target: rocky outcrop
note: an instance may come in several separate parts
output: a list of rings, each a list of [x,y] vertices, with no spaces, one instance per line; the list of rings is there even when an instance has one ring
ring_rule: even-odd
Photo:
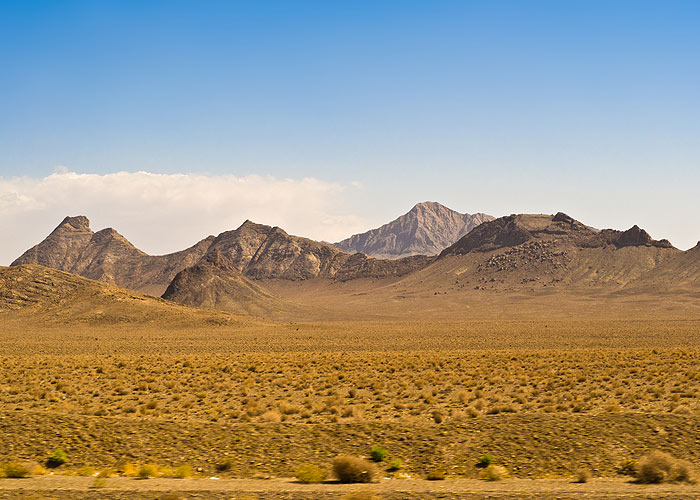
[[[244,276],[237,268],[231,259],[222,255],[219,251],[213,251],[204,256],[198,263],[178,273],[168,287],[162,297],[170,301],[203,308],[216,309],[261,316],[270,314],[278,310],[284,309],[286,305],[263,287]]]
[[[349,253],[357,252],[366,254],[376,258],[393,259],[416,255],[436,255],[482,223],[495,218],[482,213],[472,214],[462,214],[435,202],[424,202],[416,205],[406,214],[378,228],[351,237],[335,244],[339,248]]]
[[[564,213],[560,212],[555,215],[512,215],[485,222],[442,252],[441,256],[466,254],[472,252],[488,252],[507,247],[515,247],[531,240],[547,238],[582,248],[598,248],[611,245],[616,248],[645,246],[659,248],[674,248],[668,240],[655,240],[645,231],[636,225],[625,231],[609,229],[598,231],[588,227]]]
[[[425,256],[419,256],[406,259],[390,260],[375,259],[363,254],[349,254],[329,244],[287,234],[283,229],[246,221],[238,229],[223,233],[215,238],[204,258],[212,262],[224,262],[249,278],[254,280],[269,279],[302,280],[314,278],[327,278],[345,280],[361,277],[369,277],[378,278],[390,276],[401,276],[429,263],[432,259]]]
[[[114,229],[109,228],[93,233],[88,219],[83,216],[65,218],[61,223],[47,238],[14,261],[11,265],[36,264],[76,274],[88,278],[114,284],[126,288],[160,296],[179,271],[196,263],[207,251],[214,238],[210,237],[183,251],[160,256],[151,256],[138,249]]]

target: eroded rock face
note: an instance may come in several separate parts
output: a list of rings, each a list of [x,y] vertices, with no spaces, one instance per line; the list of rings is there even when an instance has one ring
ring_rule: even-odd
[[[375,259],[363,254],[351,255],[329,244],[291,235],[279,228],[267,226],[247,221],[236,230],[223,233],[214,240],[204,258],[216,263],[223,258],[245,276],[252,279],[271,279],[304,280],[314,278],[329,278],[345,280],[361,277],[373,277],[400,276],[428,263],[433,259],[424,256],[410,259],[400,259],[392,261]],[[219,254],[220,258],[213,258],[212,254]]]
[[[485,222],[442,252],[441,256],[466,254],[472,252],[487,252],[507,247],[514,247],[535,239],[548,238],[580,248],[598,248],[606,246],[613,246],[617,248],[647,246],[659,248],[674,248],[668,240],[653,240],[647,232],[635,225],[626,231],[607,229],[597,231],[560,212],[555,215],[512,215]]]
[[[280,300],[259,285],[250,280],[239,271],[233,260],[221,254],[217,249],[208,253],[195,264],[178,273],[168,287],[161,298],[182,304],[205,308],[225,310],[241,313],[257,315],[264,315],[284,307]]]
[[[493,217],[482,213],[472,214],[462,214],[435,202],[424,202],[416,205],[408,213],[381,227],[351,237],[335,244],[339,248],[350,253],[357,252],[384,259],[393,259],[416,255],[436,255],[483,222],[493,220]]]
[[[57,228],[43,241],[27,251],[10,265],[36,264],[76,274],[88,278],[118,285],[127,288],[157,295],[161,294],[179,271],[194,264],[204,255],[212,241],[213,236],[201,241],[189,249],[161,256],[151,256],[134,247],[131,243],[114,229],[108,228],[95,233],[91,230],[89,220],[83,216],[65,218]]]

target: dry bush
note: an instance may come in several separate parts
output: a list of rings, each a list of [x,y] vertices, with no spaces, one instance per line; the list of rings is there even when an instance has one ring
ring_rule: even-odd
[[[360,458],[346,455],[337,456],[333,463],[333,472],[337,479],[342,483],[368,483],[372,481],[376,473],[375,466],[369,462]]]
[[[185,464],[178,466],[175,470],[174,477],[179,479],[183,479],[192,477],[193,476],[193,472],[191,466]]]
[[[138,477],[142,479],[146,479],[158,476],[159,472],[158,466],[155,464],[145,464],[139,468],[138,473]]]
[[[592,472],[587,469],[579,469],[576,473],[574,482],[577,483],[587,483],[592,477]]]
[[[442,480],[446,479],[446,472],[442,470],[432,470],[427,473],[426,478],[428,480],[433,481]]]
[[[499,465],[491,464],[481,471],[480,478],[489,481],[497,481],[505,479],[509,476],[508,470],[504,467]]]
[[[637,464],[637,472],[636,477],[639,482],[646,483],[681,482],[692,483],[696,483],[695,471],[692,465],[687,461],[676,459],[670,454],[658,451],[654,451],[641,458]]]
[[[88,465],[85,465],[80,467],[76,473],[77,475],[82,476],[92,476],[96,474],[96,469]]]
[[[31,467],[27,464],[15,462],[10,462],[3,465],[0,470],[2,477],[11,478],[21,478],[30,477],[31,473]]]
[[[304,483],[320,483],[325,480],[327,475],[326,471],[313,464],[304,464],[297,469],[296,473],[296,477],[299,482]]]
[[[127,416],[140,419],[166,418],[183,422],[195,417],[212,421],[224,419],[325,423],[341,418],[381,420],[409,419],[422,414],[444,423],[450,414],[455,419],[466,417],[507,413],[584,413],[616,410],[655,413],[673,411],[693,414],[700,411],[700,385],[696,367],[700,361],[700,352],[630,350],[627,356],[598,348],[585,352],[556,351],[489,353],[463,351],[347,352],[307,353],[309,363],[300,364],[296,354],[284,352],[247,352],[239,357],[216,351],[208,355],[205,362],[191,354],[176,356],[164,352],[147,364],[138,356],[125,355],[122,361],[86,354],[67,357],[57,364],[40,355],[2,358],[0,377],[14,382],[7,390],[0,391],[0,407],[83,415]],[[222,373],[236,373],[238,390],[231,393],[231,386],[222,382]],[[391,366],[391,377],[402,384],[382,383],[388,375],[387,366]],[[332,367],[340,363],[343,367],[343,379]],[[366,408],[373,408],[368,418]],[[507,330],[511,325],[498,325]]]
[[[260,418],[265,421],[268,422],[274,423],[278,423],[282,421],[282,415],[279,411],[275,410],[271,410],[262,414]]]
[[[124,476],[129,477],[136,477],[138,474],[138,470],[135,465],[132,464],[128,462],[127,462],[123,464],[122,469]]]

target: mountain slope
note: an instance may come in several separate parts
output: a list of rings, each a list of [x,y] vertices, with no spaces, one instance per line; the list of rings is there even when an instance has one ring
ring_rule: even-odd
[[[696,246],[664,262],[632,285],[633,289],[643,289],[646,291],[655,291],[658,293],[672,293],[678,291],[688,291],[696,293],[700,293],[700,241]]]
[[[170,301],[193,306],[210,309],[216,309],[260,316],[268,316],[279,311],[289,311],[295,308],[292,304],[276,297],[260,285],[250,280],[239,271],[230,259],[223,256],[217,251],[208,254],[196,264],[178,273],[166,290],[162,297]]]
[[[50,324],[72,324],[105,325],[141,323],[176,324],[225,324],[235,318],[224,313],[200,311],[175,304],[143,294],[54,269],[37,265],[20,265],[12,267],[0,267],[0,317],[4,321],[20,320],[25,325],[37,323],[43,326]]]
[[[185,268],[194,264],[204,255],[212,241],[213,236],[201,241],[189,249],[163,256],[151,256],[134,247],[130,242],[116,231],[110,228],[93,233],[88,219],[83,216],[65,218],[61,223],[47,238],[14,261],[11,265],[36,264],[76,274],[81,276],[156,295],[160,295],[178,272]]]
[[[214,239],[205,256],[214,262],[220,262],[220,257],[211,258],[215,253],[224,258],[227,263],[225,267],[230,265],[249,278],[257,280],[266,279],[304,280],[314,278],[329,278],[343,280],[365,277],[374,278],[404,275],[428,264],[433,259],[423,256],[419,256],[389,261],[381,261],[362,254],[351,255],[329,244],[287,234],[281,228],[268,226],[246,221],[235,230],[222,233]]]
[[[482,213],[473,214],[462,214],[435,202],[424,202],[416,205],[406,214],[378,228],[353,236],[335,244],[335,246],[349,253],[360,252],[376,258],[393,259],[414,255],[436,255],[480,224],[495,218]]]
[[[643,230],[635,226],[626,231],[607,229],[600,231],[594,230],[563,213],[553,215],[510,215],[481,225],[440,254],[439,260],[449,260],[461,266],[460,277],[464,282],[482,288],[504,288],[542,286],[591,285],[625,286],[679,253],[667,240],[654,240]]]

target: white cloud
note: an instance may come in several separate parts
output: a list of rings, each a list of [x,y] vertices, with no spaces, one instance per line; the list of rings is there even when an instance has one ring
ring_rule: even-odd
[[[0,231],[4,242],[0,250],[0,264],[7,265],[24,251],[42,239],[67,215],[84,215],[90,218],[93,231],[112,226],[145,252],[157,254],[183,249],[209,235],[236,228],[247,218],[260,223],[280,226],[289,233],[330,241],[337,241],[366,228],[366,224],[361,217],[336,212],[349,186],[309,178],[287,179],[253,175],[242,177],[228,175],[166,174],[120,172],[102,175],[74,173],[63,166],[45,178],[17,177],[0,179]]]

